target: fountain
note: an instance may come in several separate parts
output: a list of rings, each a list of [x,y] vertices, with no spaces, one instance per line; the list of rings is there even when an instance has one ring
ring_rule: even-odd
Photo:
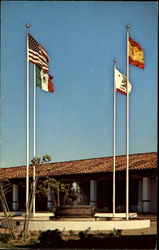
[[[55,218],[84,218],[89,217],[87,218],[93,217],[93,216],[95,213],[95,208],[94,206],[86,205],[80,205],[80,190],[79,185],[75,182],[73,182],[71,187],[70,192],[68,199],[68,204],[64,206],[60,206],[56,208],[54,212]]]

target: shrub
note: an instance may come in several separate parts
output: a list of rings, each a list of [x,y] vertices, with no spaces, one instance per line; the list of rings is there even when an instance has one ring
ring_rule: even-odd
[[[91,228],[90,227],[84,231],[80,231],[79,234],[80,239],[83,240],[85,239],[87,235]]]
[[[30,238],[29,241],[29,245],[30,245],[34,246],[38,244],[39,242],[37,238]]]
[[[10,234],[4,233],[2,234],[0,234],[0,242],[4,243],[8,243],[11,238]]]
[[[61,236],[62,233],[57,229],[53,230],[49,230],[42,232],[38,239],[40,242],[38,243],[42,246],[46,246],[57,247],[62,246],[63,242],[64,242]]]
[[[69,232],[70,236],[74,236],[75,234],[76,233],[72,230],[69,230]]]
[[[112,232],[108,235],[111,236],[117,237],[122,236],[122,230],[116,229],[114,227],[113,232]]]

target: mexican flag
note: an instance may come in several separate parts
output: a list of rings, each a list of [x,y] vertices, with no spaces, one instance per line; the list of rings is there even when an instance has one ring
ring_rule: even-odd
[[[54,89],[53,84],[51,80],[54,78],[48,74],[49,73],[43,71],[40,67],[36,65],[36,86],[40,88],[45,91],[50,92],[54,92]]]

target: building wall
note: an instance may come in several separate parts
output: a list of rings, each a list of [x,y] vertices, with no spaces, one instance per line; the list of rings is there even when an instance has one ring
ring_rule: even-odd
[[[150,211],[153,213],[157,213],[157,184],[156,177],[155,179],[151,179],[150,182],[150,201],[151,199],[150,206]]]
[[[105,208],[106,210],[111,211],[112,203],[112,181],[110,180],[99,180],[97,183],[97,208]]]
[[[97,198],[96,202],[97,208],[103,209],[104,207],[107,212],[112,212],[112,176],[104,175],[102,176],[94,176],[92,179],[92,176],[86,177],[82,180],[81,176],[76,178],[76,181],[80,187],[79,205],[89,205],[91,201],[92,192],[90,192],[91,186],[91,181],[96,182],[96,197]],[[129,192],[130,190],[129,199],[129,212],[144,212],[143,207],[143,203],[145,192],[144,188],[145,178],[149,178],[149,181],[147,181],[147,185],[149,185],[147,192],[147,196],[150,201],[149,202],[150,206],[146,212],[157,213],[157,182],[155,177],[145,177],[142,175],[135,177],[135,175],[131,175],[130,181]],[[116,212],[125,212],[125,180],[124,175],[116,176]],[[48,211],[48,200],[51,198],[43,197],[40,195],[36,195],[36,211]],[[19,182],[18,193],[18,210],[25,210],[25,184],[21,185]],[[7,200],[11,211],[14,208],[13,203],[15,195],[11,192],[7,194]],[[69,178],[68,182],[70,183],[75,181],[75,178]]]

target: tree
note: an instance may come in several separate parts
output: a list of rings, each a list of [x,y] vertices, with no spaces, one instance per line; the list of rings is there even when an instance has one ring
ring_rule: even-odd
[[[47,196],[49,186],[51,189],[51,193],[52,199],[54,203],[55,207],[64,206],[66,204],[70,189],[70,186],[72,185],[68,184],[62,183],[58,181],[54,178],[50,177],[46,177],[45,179],[39,181],[37,193],[39,193],[45,196]]]
[[[4,212],[4,217],[5,217],[8,228],[8,230],[12,238],[15,239],[14,226],[13,228],[12,216],[10,212],[8,204],[6,198],[6,194],[11,191],[11,184],[7,178],[3,175],[2,170],[1,168],[0,170],[0,198],[2,206],[3,214]]]
[[[35,166],[36,172],[35,184],[33,180],[30,183],[30,192],[28,202],[28,204],[26,204],[26,208],[28,212],[28,213],[25,214],[25,218],[23,228],[20,234],[21,237],[24,238],[27,236],[30,218],[32,213],[33,204],[33,200],[36,193],[39,193],[46,196],[48,192],[48,188],[50,187],[51,188],[52,196],[55,206],[56,207],[63,206],[66,204],[69,193],[71,189],[71,185],[69,184],[62,183],[56,180],[55,178],[47,177],[45,179],[39,180],[39,172],[38,167],[42,164],[47,163],[52,160],[50,156],[46,154],[41,158],[39,157],[35,157],[31,160],[32,166]],[[12,216],[9,210],[5,194],[12,190],[12,184],[3,175],[1,169],[0,170],[0,198],[2,205],[2,207],[7,224],[8,228],[10,234],[13,239],[17,237],[15,237],[14,229],[12,221]]]
[[[36,173],[36,177],[35,180],[32,181],[31,186],[30,194],[29,195],[28,204],[26,204],[26,208],[27,212],[25,216],[25,219],[23,229],[21,233],[21,235],[24,239],[26,237],[28,230],[29,223],[32,211],[33,205],[33,201],[36,191],[37,193],[36,189],[38,181],[38,176],[39,178],[38,174],[39,174],[38,170],[38,166],[39,166],[44,163],[46,163],[50,161],[51,161],[51,157],[47,154],[42,157],[43,158],[38,157],[34,157],[31,161],[32,162],[32,166],[35,166]],[[34,182],[35,181],[35,184]]]

